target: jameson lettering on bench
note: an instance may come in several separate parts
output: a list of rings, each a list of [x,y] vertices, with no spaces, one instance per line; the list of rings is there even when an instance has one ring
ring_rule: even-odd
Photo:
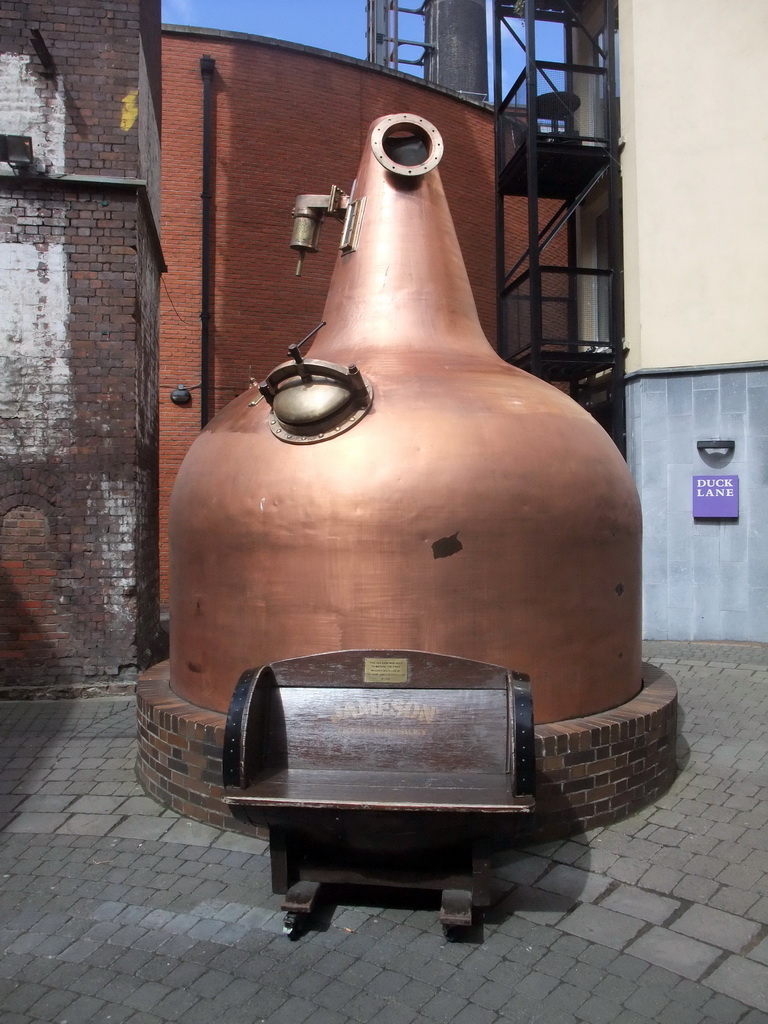
[[[378,718],[395,719],[409,719],[429,723],[434,722],[438,709],[434,706],[430,706],[407,699],[373,699],[355,702],[351,701],[341,703],[334,711],[331,717],[332,722],[339,722],[350,719],[374,719]]]
[[[693,516],[699,518],[737,518],[739,514],[739,497],[738,476],[732,475],[698,475],[693,477]]]

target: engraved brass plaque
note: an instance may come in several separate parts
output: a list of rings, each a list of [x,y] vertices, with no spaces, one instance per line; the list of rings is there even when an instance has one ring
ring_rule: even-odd
[[[407,683],[409,676],[409,663],[407,658],[364,658],[364,683],[371,683],[388,684]]]

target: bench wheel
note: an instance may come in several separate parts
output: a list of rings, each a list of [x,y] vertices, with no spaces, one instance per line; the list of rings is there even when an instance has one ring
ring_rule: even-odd
[[[443,924],[443,933],[446,941],[452,943],[460,941],[465,930],[465,926]]]
[[[293,941],[297,940],[306,930],[308,914],[293,912],[287,912],[283,920],[283,933]]]
[[[457,942],[463,936],[464,932],[472,923],[472,890],[446,889],[442,893],[441,906],[439,918],[442,925],[445,939],[449,942]]]

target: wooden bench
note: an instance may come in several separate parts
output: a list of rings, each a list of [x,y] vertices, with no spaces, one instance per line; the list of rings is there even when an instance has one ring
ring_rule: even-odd
[[[371,650],[338,652],[277,662],[245,673],[237,685],[228,715],[223,756],[225,799],[239,818],[269,827],[274,891],[289,892],[283,907],[292,915],[308,913],[323,881],[438,888],[444,893],[441,921],[448,928],[469,924],[472,906],[488,905],[488,851],[507,837],[516,815],[531,811],[534,804],[534,744],[531,700],[527,677],[492,665],[424,652]]]

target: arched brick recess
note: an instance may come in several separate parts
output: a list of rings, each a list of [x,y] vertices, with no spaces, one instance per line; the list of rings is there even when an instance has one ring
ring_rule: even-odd
[[[54,647],[62,647],[69,638],[68,608],[60,602],[56,580],[60,564],[59,554],[50,539],[57,523],[50,504],[38,494],[9,496],[0,503],[0,682],[5,687],[14,687],[20,683],[20,669],[33,665],[44,666],[50,661]]]

